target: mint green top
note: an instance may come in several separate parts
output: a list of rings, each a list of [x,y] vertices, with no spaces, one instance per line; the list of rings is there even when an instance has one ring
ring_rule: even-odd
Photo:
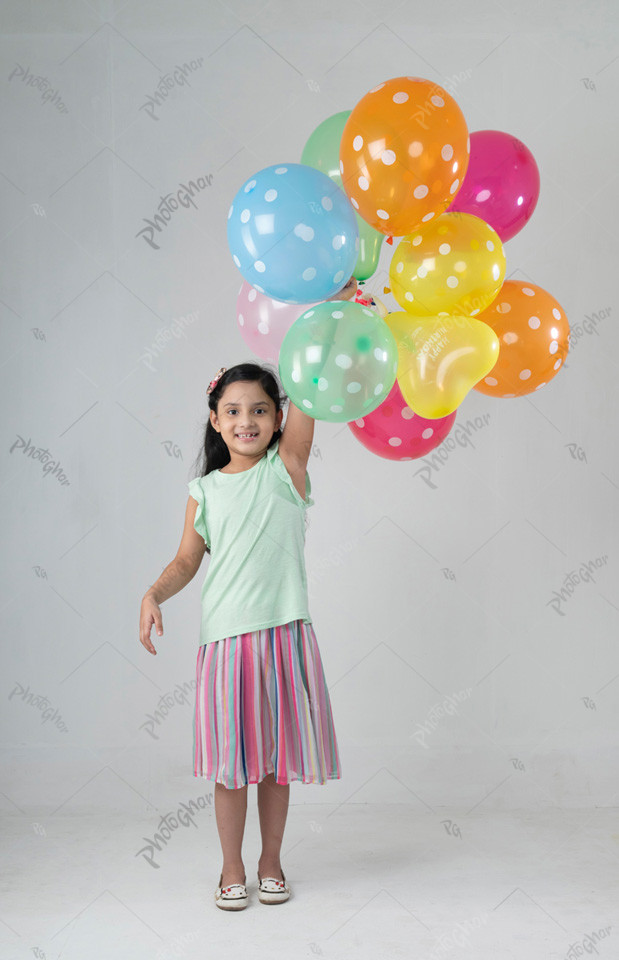
[[[216,470],[188,482],[190,495],[198,504],[193,525],[212,551],[201,593],[202,611],[200,645],[299,619],[311,623],[307,594],[307,581],[304,558],[305,534],[305,510],[315,502],[310,496],[311,484],[306,470],[306,499],[300,496],[278,452],[279,438],[256,465],[242,472],[229,474]]]

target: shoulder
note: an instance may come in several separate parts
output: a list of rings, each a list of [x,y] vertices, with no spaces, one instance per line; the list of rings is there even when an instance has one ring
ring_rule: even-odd
[[[199,501],[204,499],[205,482],[208,478],[205,476],[198,476],[188,482],[187,486],[189,491],[190,496]]]

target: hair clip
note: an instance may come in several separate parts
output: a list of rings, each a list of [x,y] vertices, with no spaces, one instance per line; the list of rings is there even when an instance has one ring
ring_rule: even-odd
[[[226,371],[226,367],[221,367],[214,378],[210,383],[208,389],[207,387],[206,394],[209,395],[213,391],[217,383],[221,377]]]

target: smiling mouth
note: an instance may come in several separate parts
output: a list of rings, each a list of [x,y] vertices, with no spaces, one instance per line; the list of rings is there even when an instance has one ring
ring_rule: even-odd
[[[236,434],[237,438],[241,439],[250,440],[254,439],[259,435],[257,434]]]

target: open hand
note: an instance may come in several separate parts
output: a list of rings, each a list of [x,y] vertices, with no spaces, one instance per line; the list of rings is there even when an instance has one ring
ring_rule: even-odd
[[[156,624],[157,635],[163,635],[162,614],[159,606],[153,598],[147,593],[142,600],[140,615],[139,630],[139,638],[144,647],[151,653],[156,655],[157,652],[151,642],[150,635],[153,624]]]

